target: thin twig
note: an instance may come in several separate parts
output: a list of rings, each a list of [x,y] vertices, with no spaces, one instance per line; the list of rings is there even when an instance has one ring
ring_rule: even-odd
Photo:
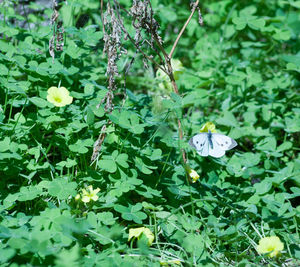
[[[182,28],[175,41],[172,48],[170,53],[169,54],[169,58],[172,58],[172,56],[177,45],[182,35],[190,21],[193,15],[196,10],[199,3],[199,0],[197,0],[193,5],[193,7],[191,13],[189,17]]]
[[[106,136],[106,131],[107,125],[109,122],[108,123],[103,125],[100,132],[99,136],[93,147],[93,153],[91,159],[92,165],[93,163],[97,158],[101,149],[103,143]]]

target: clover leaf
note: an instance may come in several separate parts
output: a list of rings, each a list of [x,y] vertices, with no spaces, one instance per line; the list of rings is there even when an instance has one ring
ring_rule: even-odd
[[[133,221],[137,223],[141,224],[143,220],[147,218],[147,216],[144,212],[140,211],[142,208],[143,207],[141,203],[137,203],[136,205],[131,205],[130,203],[128,207],[121,205],[118,204],[114,206],[115,211],[121,213],[122,218],[129,221]]]

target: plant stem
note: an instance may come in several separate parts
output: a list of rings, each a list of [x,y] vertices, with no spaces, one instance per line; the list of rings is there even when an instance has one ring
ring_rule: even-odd
[[[169,54],[169,58],[172,58],[172,56],[177,45],[182,35],[190,21],[195,11],[196,10],[199,3],[199,0],[197,0],[193,5],[193,7],[191,13],[189,17],[182,28],[175,41],[172,48],[170,53]]]

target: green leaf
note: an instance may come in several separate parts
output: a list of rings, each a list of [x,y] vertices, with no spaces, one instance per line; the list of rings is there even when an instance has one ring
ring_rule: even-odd
[[[297,64],[291,63],[287,63],[286,68],[288,70],[292,70],[296,71],[300,73],[300,66],[295,65]]]
[[[20,201],[26,201],[35,199],[37,197],[42,194],[42,190],[39,187],[35,186],[29,186],[27,187],[21,187],[20,191],[20,195],[18,199]]]
[[[60,267],[79,267],[80,265],[79,260],[80,262],[80,249],[78,243],[75,243],[77,244],[70,249],[64,249],[62,250],[56,255],[55,266]]]
[[[58,122],[66,120],[65,119],[57,115],[50,115],[52,116],[48,116],[46,119],[46,123],[49,124],[54,122]]]
[[[140,134],[144,131],[144,127],[143,124],[140,124],[138,115],[132,112],[131,112],[124,110],[120,111],[122,112],[117,111],[113,111],[111,115],[109,115],[110,119],[115,123],[135,134]]]
[[[247,75],[243,72],[239,71],[234,71],[233,73],[227,76],[226,75],[225,81],[230,84],[236,85],[240,85],[245,78],[246,80]]]
[[[177,19],[177,15],[176,13],[171,6],[167,7],[169,6],[162,6],[164,7],[160,7],[161,12],[159,12],[161,20],[167,22],[165,21],[170,22],[175,22]]]
[[[275,137],[266,137],[257,144],[256,147],[257,150],[268,151],[276,151],[276,142],[277,144]]]
[[[152,149],[149,147],[146,148],[140,152],[144,153],[142,154],[148,157],[151,161],[158,160],[162,158],[162,150],[160,149]]]
[[[236,17],[232,19],[232,22],[236,25],[236,29],[239,30],[241,30],[245,28],[246,26],[246,22],[243,18],[237,17]]]
[[[240,158],[238,158],[235,154],[234,156],[230,158],[226,167],[228,172],[235,175],[236,177],[240,177],[243,173],[243,171]]]
[[[4,65],[0,65],[0,75],[8,75],[9,72],[7,67]]]
[[[7,242],[10,247],[14,249],[21,249],[26,246],[26,245],[28,241],[29,240],[22,239],[24,238],[13,237],[9,239],[8,242]]]
[[[87,139],[83,140],[79,139],[75,144],[71,145],[69,145],[69,149],[73,152],[77,152],[81,154],[84,154],[88,152],[88,151],[87,147],[91,147],[93,144],[93,140],[91,139]]]
[[[105,112],[103,107],[102,106],[96,107],[99,105],[93,105],[91,106],[90,106],[95,115],[96,116],[100,118],[104,116]]]
[[[293,118],[287,117],[285,118],[285,122],[286,126],[285,131],[288,132],[292,133],[299,132],[300,130],[300,116],[299,115],[292,117]]]
[[[195,91],[193,91],[187,94],[182,100],[182,106],[185,107],[189,106],[190,105],[198,105],[206,102],[208,97],[208,93],[207,90],[198,89]]]
[[[87,83],[86,85],[85,83],[84,90],[84,94],[88,96],[93,95],[95,90],[95,86],[91,83]]]
[[[273,33],[273,38],[276,40],[280,41],[280,40],[284,41],[288,41],[291,37],[291,32],[288,30],[280,29],[275,31],[277,32],[274,35]]]
[[[53,181],[52,181],[49,183],[48,192],[50,195],[58,198],[62,200],[65,199],[66,199],[70,196],[75,196],[77,192],[76,190],[77,184],[76,182],[69,182],[65,179],[61,178],[62,179],[56,179]]]
[[[291,252],[291,253],[296,259],[300,260],[300,250],[299,246],[295,244],[291,244],[289,248]],[[300,1],[298,1],[299,3],[299,9],[300,7]]]
[[[289,2],[288,1],[289,4],[296,8],[300,9],[300,1],[298,0],[299,1]]]
[[[57,162],[57,166],[62,167],[70,168],[77,165],[77,164],[76,160],[74,160],[67,158],[67,161],[62,161],[58,163]]]
[[[256,85],[262,82],[262,78],[260,73],[252,71],[252,69],[248,67],[246,70],[247,74],[247,84],[249,87],[253,85]]]
[[[252,196],[247,200],[247,203],[257,205],[259,202],[261,198],[259,195],[256,194]]]
[[[116,242],[113,240],[118,240],[122,239],[123,228],[120,225],[116,224],[111,227],[110,228],[106,226],[97,227],[97,232],[92,232],[88,234],[93,237],[96,241],[103,245],[108,245]],[[110,260],[103,266],[109,266],[111,262]],[[91,265],[96,265],[100,263],[98,261]],[[114,256],[114,262],[116,258]],[[101,260],[101,264],[102,266],[102,262]],[[105,256],[108,257],[108,255]]]
[[[261,161],[261,154],[259,153],[255,153],[247,152],[245,153],[244,153],[239,157],[242,165],[246,167],[250,167],[258,165]]]
[[[103,225],[114,225],[117,219],[118,218],[114,218],[113,213],[109,212],[99,212],[101,213],[97,213],[97,219],[102,222]]]
[[[84,52],[84,50],[77,45],[73,40],[69,40],[68,42],[67,49],[66,47],[65,53],[69,55],[71,58],[76,59],[80,58]]]
[[[18,34],[19,32],[19,30],[13,27],[3,26],[5,27],[1,26],[0,27],[0,33],[4,33],[6,35],[4,36],[11,37],[12,37]]]
[[[253,29],[256,30],[258,30],[262,29],[265,25],[265,20],[260,18],[258,19],[253,19],[248,21],[248,26]]]
[[[88,125],[93,125],[95,121],[95,116],[91,108],[89,107],[87,107],[86,112],[86,121]]]
[[[119,154],[116,159],[117,164],[125,168],[128,168],[129,166],[127,162],[128,158],[128,155],[124,153],[123,154]]]
[[[191,253],[199,256],[203,250],[204,246],[204,241],[202,236],[198,234],[199,235],[194,234],[190,234],[186,236],[183,241],[183,244],[186,250]]]
[[[10,142],[11,142],[9,137],[5,137],[4,140],[0,141],[0,152],[4,152],[8,150],[9,150]]]
[[[102,169],[108,172],[112,173],[116,172],[117,168],[117,166],[114,160],[112,159],[103,159],[99,161],[97,165]]]
[[[122,218],[129,221],[133,221],[137,223],[141,224],[143,220],[147,218],[147,216],[145,213],[140,211],[142,208],[142,204],[140,203],[138,203],[135,205],[134,206],[129,204],[129,206],[128,207],[124,206],[118,204],[114,206],[115,211],[121,213]]]
[[[272,183],[268,180],[266,179],[262,181],[262,182],[254,184],[254,189],[255,187],[256,192],[258,195],[262,195],[268,192],[269,192],[272,187]]]
[[[293,144],[292,142],[287,141],[281,144],[281,145],[277,147],[276,152],[280,152],[288,150],[291,148],[292,148]]]
[[[223,117],[216,119],[216,122],[221,125],[224,125],[228,127],[238,127],[238,122],[232,112],[228,111],[225,111]]]
[[[10,247],[6,248],[0,248],[0,263],[3,264],[7,263],[16,253],[16,250],[12,248],[8,248]]]
[[[142,173],[147,174],[151,174],[152,172],[153,171],[149,168],[156,168],[158,167],[149,166],[145,164],[141,158],[137,157],[135,157],[135,162],[136,166]]]
[[[40,108],[44,108],[48,106],[48,102],[45,100],[39,97],[32,97],[28,99],[30,100],[29,101],[31,102],[35,105]]]

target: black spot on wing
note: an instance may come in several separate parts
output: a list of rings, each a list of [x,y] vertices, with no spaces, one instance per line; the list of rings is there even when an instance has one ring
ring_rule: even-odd
[[[213,139],[215,144],[221,149],[224,150],[229,150],[237,146],[237,144],[235,140],[227,136],[220,134],[212,134],[212,139]]]
[[[189,144],[199,152],[200,151],[202,151],[207,141],[207,135],[206,137],[205,133],[202,133],[198,134],[194,136],[189,140]]]

